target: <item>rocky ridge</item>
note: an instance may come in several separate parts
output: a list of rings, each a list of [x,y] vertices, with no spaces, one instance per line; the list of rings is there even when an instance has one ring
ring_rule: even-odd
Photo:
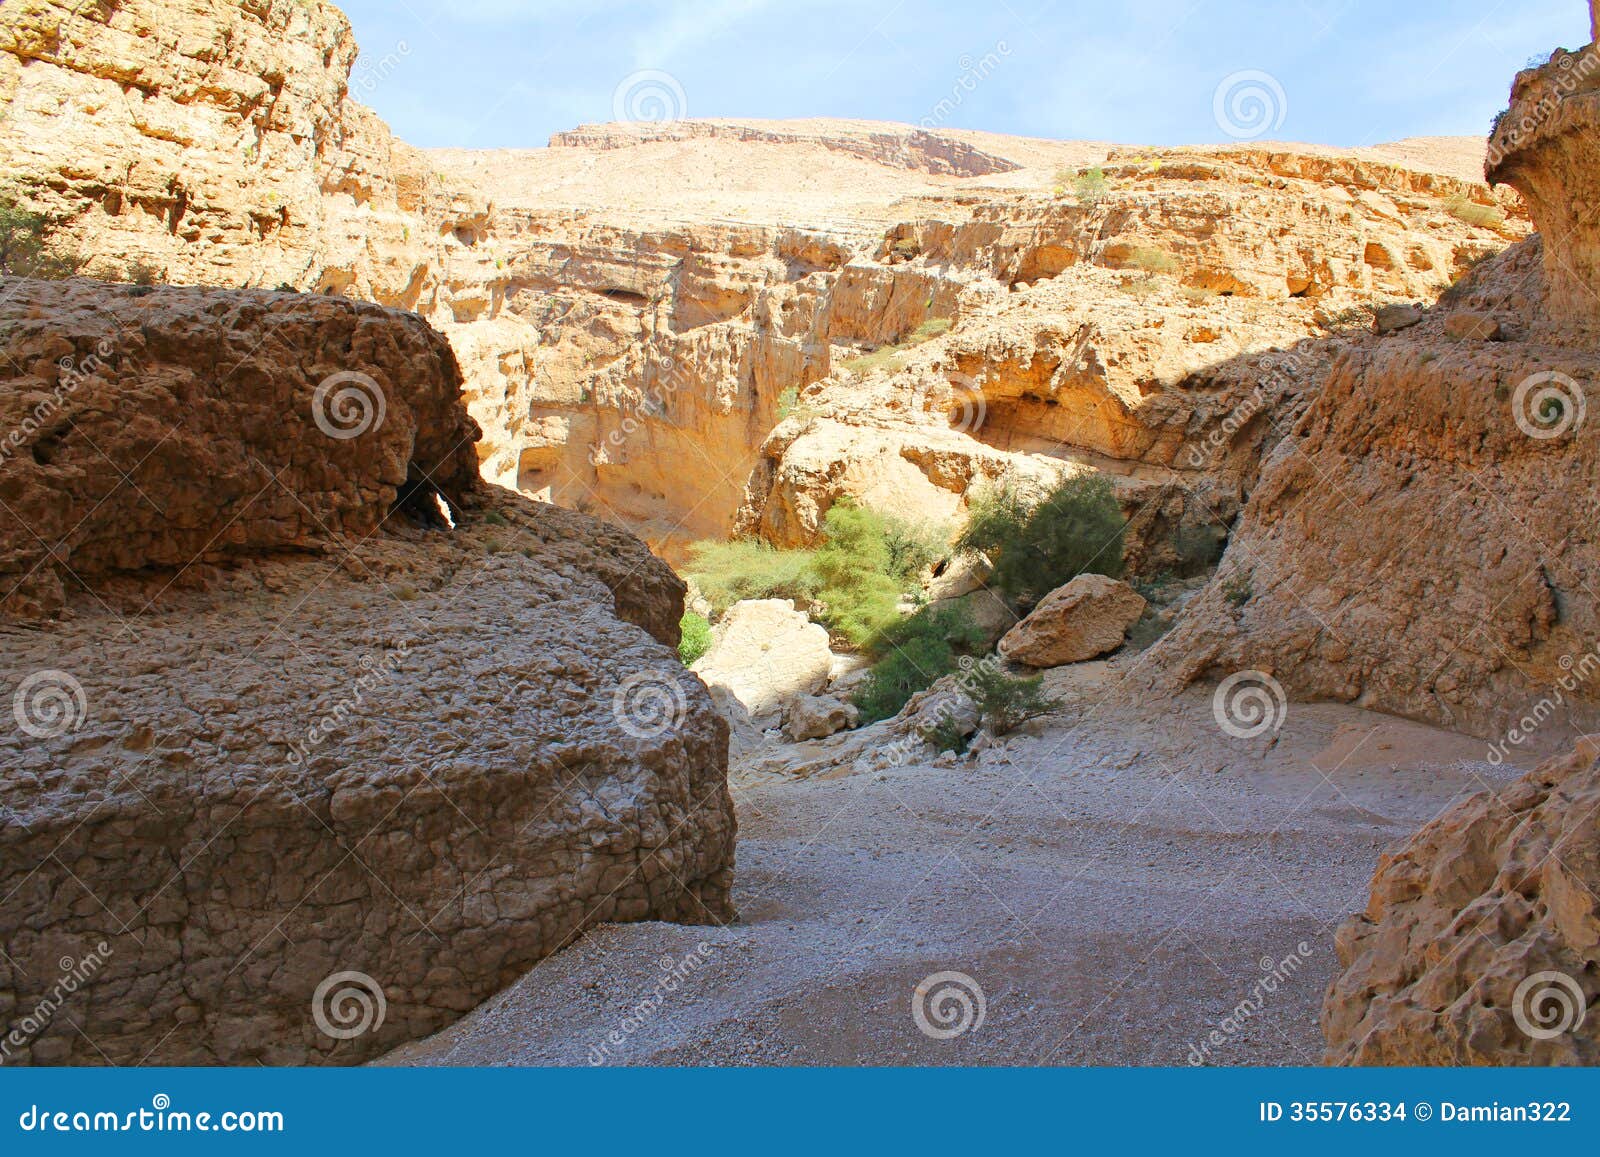
[[[1263,449],[1295,419],[1325,359],[1285,368],[1248,357],[1328,333],[1370,302],[1431,298],[1475,260],[1527,231],[1517,200],[1466,178],[1461,143],[1426,142],[1350,152],[1303,146],[1143,150],[858,122],[706,122],[590,127],[557,136],[548,150],[411,150],[352,98],[353,40],[344,17],[324,2],[175,7],[172,0],[133,0],[103,14],[35,0],[8,12],[0,56],[0,153],[28,202],[52,214],[103,276],[129,262],[169,280],[334,292],[420,312],[448,336],[464,373],[485,478],[623,523],[669,554],[691,539],[755,532],[785,545],[807,539],[839,494],[889,501],[926,520],[961,513],[969,490],[1004,476],[1044,479],[1065,469],[1104,469],[1121,479],[1155,569],[1173,525],[1231,520]],[[1106,182],[1081,194],[1069,174],[1097,166]],[[1260,410],[1245,429],[1232,428],[1241,405]]]

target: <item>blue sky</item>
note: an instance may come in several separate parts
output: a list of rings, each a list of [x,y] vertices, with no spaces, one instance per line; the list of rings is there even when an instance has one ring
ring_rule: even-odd
[[[554,130],[615,118],[615,108],[698,117],[858,117],[1041,136],[1158,144],[1223,141],[1245,135],[1353,146],[1418,135],[1481,134],[1504,103],[1512,74],[1532,56],[1588,42],[1588,15],[1579,0],[838,0],[340,0],[362,46],[352,92],[379,112],[402,138],[420,146],[523,147],[543,145]]]

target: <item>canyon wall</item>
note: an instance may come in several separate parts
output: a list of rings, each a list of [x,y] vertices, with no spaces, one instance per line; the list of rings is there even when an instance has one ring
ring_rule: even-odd
[[[1,1039],[6,1063],[352,1063],[440,1029],[597,921],[728,919],[735,822],[726,784],[727,728],[675,652],[684,585],[626,533],[480,483],[456,362],[446,342],[413,315],[366,304],[291,293],[113,286],[77,281],[10,283],[0,311],[0,391],[9,425],[0,483],[0,552],[12,615],[0,680],[13,694],[0,788],[0,1022],[44,1027]],[[59,985],[89,964],[94,977],[63,1002]]]
[[[1353,524],[1333,517],[1325,499],[1294,492],[1310,483],[1304,468],[1288,463],[1268,477],[1242,524],[1238,545],[1270,575],[1269,611],[1291,616],[1281,594],[1296,570],[1312,585],[1340,566],[1348,584],[1347,648],[1315,630],[1303,615],[1282,630],[1248,614],[1232,629],[1216,611],[1188,641],[1245,660],[1284,661],[1284,677],[1492,733],[1489,758],[1498,763],[1600,721],[1597,601],[1600,555],[1590,515],[1600,497],[1600,444],[1586,402],[1600,369],[1594,350],[1594,165],[1600,106],[1588,78],[1600,68],[1600,46],[1592,45],[1520,74],[1491,138],[1488,173],[1521,189],[1542,234],[1494,263],[1453,306],[1473,311],[1433,317],[1378,354],[1346,363],[1308,415],[1302,445],[1305,464],[1366,497],[1374,516]],[[1600,1022],[1593,1016],[1600,935],[1595,742],[1585,737],[1523,778],[1460,803],[1380,859],[1367,908],[1341,926],[1336,943],[1342,971],[1328,990],[1322,1018],[1331,1064],[1594,1064],[1600,1057]],[[1503,341],[1483,345],[1490,321]]]
[[[91,9],[27,0],[0,17],[0,159],[24,203],[49,214],[98,276],[329,292],[418,311],[449,338],[463,372],[484,478],[624,524],[670,555],[697,538],[756,532],[782,544],[808,541],[832,500],[846,493],[940,524],[963,514],[971,486],[1106,469],[1122,486],[1142,560],[1160,566],[1172,525],[1232,520],[1262,449],[1293,422],[1342,338],[1290,365],[1251,361],[1255,354],[1349,330],[1360,307],[1434,296],[1471,264],[1527,232],[1517,199],[1463,177],[1459,145],[1436,142],[1361,151],[1261,148],[1136,150],[857,122],[714,122],[582,127],[537,150],[414,150],[350,96],[353,36],[335,7],[276,0],[203,6],[136,0]]]
[[[1294,695],[1344,700],[1497,738],[1559,687],[1547,739],[1600,725],[1600,689],[1583,676],[1600,635],[1594,590],[1600,579],[1600,547],[1587,514],[1600,498],[1600,428],[1586,419],[1587,397],[1600,372],[1592,341],[1594,305],[1583,220],[1595,189],[1592,173],[1570,162],[1592,147],[1600,104],[1580,85],[1557,107],[1546,98],[1574,69],[1572,54],[1558,53],[1544,69],[1521,74],[1490,149],[1490,174],[1519,182],[1541,234],[1481,266],[1415,325],[1343,353],[1301,422],[1276,451],[1241,518],[1216,581],[1162,646],[1181,680],[1251,669],[1271,672]],[[1537,125],[1514,139],[1507,125]]]

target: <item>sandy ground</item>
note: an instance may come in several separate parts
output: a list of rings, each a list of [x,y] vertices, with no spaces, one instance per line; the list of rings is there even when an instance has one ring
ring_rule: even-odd
[[[1310,1064],[1322,1056],[1317,1011],[1336,964],[1332,934],[1343,917],[1365,905],[1367,884],[1380,852],[1461,796],[1518,774],[1484,764],[1481,742],[1346,707],[1291,704],[1279,731],[1237,740],[1219,729],[1205,690],[1167,704],[1139,705],[1131,681],[1105,698],[1105,666],[1086,664],[1061,685],[1069,706],[1004,749],[955,762],[861,773],[848,766],[816,778],[735,776],[742,829],[736,894],[742,921],[719,929],[652,924],[599,927],[449,1030],[389,1055],[388,1064],[1188,1064]],[[938,972],[963,972],[984,993],[984,1020],[949,1040],[925,1035],[912,1016],[917,984]]]

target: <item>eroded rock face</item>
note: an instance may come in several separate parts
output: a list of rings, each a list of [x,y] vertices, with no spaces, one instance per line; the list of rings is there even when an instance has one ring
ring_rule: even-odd
[[[1548,289],[1548,308],[1551,318],[1573,331],[1593,333],[1600,325],[1593,302],[1600,287],[1600,229],[1597,225],[1597,188],[1592,176],[1600,159],[1600,48],[1591,45],[1575,53],[1559,49],[1546,64],[1517,74],[1509,108],[1497,118],[1489,143],[1487,178],[1514,186],[1528,201],[1536,225],[1546,244],[1545,278]]]
[[[58,609],[64,583],[95,582],[115,572],[213,562],[267,550],[315,550],[341,535],[367,535],[378,527],[409,482],[457,503],[476,483],[476,426],[460,406],[458,370],[449,345],[416,316],[335,298],[262,292],[114,288],[90,281],[38,282],[12,280],[0,304],[0,348],[7,374],[0,400],[0,497],[0,581],[7,593],[0,610]]]
[[[51,214],[98,275],[331,291],[420,312],[447,335],[462,366],[484,477],[622,523],[662,550],[737,530],[789,545],[810,541],[831,503],[844,494],[923,521],[961,518],[971,491],[1006,478],[1048,482],[1069,463],[1117,477],[1130,517],[1131,563],[1153,572],[1174,564],[1167,541],[1181,524],[1233,520],[1263,452],[1296,421],[1341,343],[1334,341],[1287,367],[1255,356],[1325,333],[1358,303],[1429,298],[1474,260],[1527,232],[1516,198],[1462,178],[1461,150],[1430,141],[1361,152],[1269,148],[1133,150],[860,122],[689,122],[634,128],[598,126],[558,135],[550,150],[411,150],[352,98],[363,86],[347,21],[328,3],[130,1],[91,10],[34,0],[7,4],[0,34],[0,159],[30,206]],[[1104,193],[1053,189],[1057,169],[1105,168]],[[1501,224],[1463,221],[1457,202],[1510,214]],[[408,61],[380,61],[400,83]]]
[[[58,360],[114,335],[65,402],[73,422],[31,426],[0,471],[6,504],[62,520],[42,527],[65,544],[31,561],[62,576],[60,621],[11,628],[0,664],[0,685],[13,709],[0,733],[0,1021],[31,1026],[4,1059],[45,1063],[352,1063],[441,1028],[597,921],[728,919],[735,823],[726,785],[727,726],[673,649],[684,587],[634,539],[583,516],[532,503],[477,482],[457,369],[447,346],[416,317],[348,301],[233,291],[161,290],[145,295],[85,282],[24,287],[0,308],[11,356],[0,391],[9,415],[46,392]],[[355,368],[385,388],[385,420],[331,445],[307,408],[320,373]],[[431,473],[448,496],[455,529],[435,501],[392,506],[410,465]],[[94,975],[51,1015],[38,1015],[65,965],[95,959]],[[356,986],[375,1010],[347,1040],[335,993]],[[30,537],[18,522],[3,537],[11,559],[26,560]]]
[[[1599,499],[1600,426],[1588,415],[1600,365],[1592,346],[1547,320],[1540,245],[1534,240],[1488,264],[1450,306],[1433,309],[1423,323],[1346,354],[1337,364],[1305,419],[1272,457],[1242,516],[1216,579],[1161,644],[1161,657],[1180,681],[1250,669],[1271,672],[1292,695],[1345,701],[1495,737],[1561,687],[1548,732],[1592,729],[1600,720],[1600,685],[1570,673],[1588,667],[1600,629],[1600,610],[1588,593],[1600,579],[1600,560],[1588,513]],[[1448,318],[1460,307],[1494,318],[1508,340],[1488,342],[1451,337]]]
[[[1050,592],[1025,619],[1009,630],[999,643],[999,652],[1006,659],[1039,669],[1056,667],[1099,657],[1121,647],[1128,629],[1137,622],[1147,606],[1146,599],[1126,583],[1097,574],[1083,574]]]
[[[1600,1064],[1600,1020],[1590,1006],[1600,994],[1600,786],[1600,747],[1586,740],[1572,754],[1554,759],[1507,788],[1474,796],[1447,812],[1378,863],[1368,909],[1341,926],[1336,943],[1343,972],[1330,987],[1321,1017],[1332,1063],[1413,1065]]]

